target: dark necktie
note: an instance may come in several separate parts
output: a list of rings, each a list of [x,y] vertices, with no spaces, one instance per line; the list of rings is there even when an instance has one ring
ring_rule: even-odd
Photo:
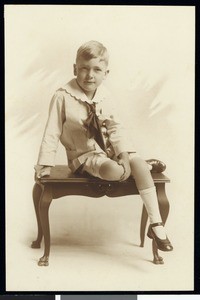
[[[87,102],[85,102],[87,106],[88,112],[88,117],[84,123],[84,124],[87,129],[88,138],[92,138],[92,136],[104,152],[106,149],[103,138],[99,121],[98,117],[96,114],[96,110],[95,103],[91,104],[90,104]]]

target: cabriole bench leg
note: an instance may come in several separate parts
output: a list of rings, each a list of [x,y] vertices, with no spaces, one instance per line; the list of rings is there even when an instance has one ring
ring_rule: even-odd
[[[34,186],[33,191],[33,199],[35,211],[36,215],[38,231],[37,238],[36,240],[32,242],[31,247],[34,248],[40,248],[41,243],[43,235],[40,219],[39,210],[39,204],[42,193],[42,187],[40,185],[36,183]]]
[[[143,205],[142,214],[140,228],[140,247],[144,247],[145,233],[146,226],[148,218],[147,209],[146,211],[145,205]]]
[[[158,200],[160,211],[163,223],[165,224],[169,213],[169,203],[168,199],[166,195],[165,188],[165,183],[159,183],[161,184],[156,184],[156,188]],[[164,260],[163,259],[158,253],[158,249],[153,239],[152,243],[153,261],[154,264],[164,264]]]
[[[41,225],[44,237],[44,254],[39,260],[38,265],[41,266],[48,266],[49,264],[50,243],[50,235],[49,216],[49,207],[51,203],[52,199],[52,188],[48,183],[46,186],[45,184],[44,190],[41,197],[40,202],[39,208],[40,218]]]
[[[162,220],[165,225],[169,212],[169,208],[170,208],[168,199],[166,195],[165,188],[165,183],[159,183],[161,184],[156,184],[156,188],[158,200],[159,204],[160,212],[162,219]]]

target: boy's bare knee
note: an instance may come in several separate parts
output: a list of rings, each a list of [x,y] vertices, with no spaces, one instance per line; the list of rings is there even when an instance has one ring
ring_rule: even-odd
[[[152,177],[147,164],[146,161],[141,158],[137,157],[136,157],[130,161],[131,169],[131,173],[135,180],[138,189],[141,190],[151,187],[154,185]]]
[[[99,173],[102,179],[115,181],[119,181],[124,172],[124,170],[122,166],[117,164],[116,162],[106,162],[102,164],[100,168]]]
[[[139,157],[134,157],[136,158],[131,159],[130,164],[132,172],[134,173],[138,171],[141,172],[149,172],[148,163],[147,165],[146,161]]]
[[[141,166],[147,167],[147,164],[145,160],[144,160],[140,157],[134,157],[130,160],[130,164],[133,166],[140,166],[143,167]]]

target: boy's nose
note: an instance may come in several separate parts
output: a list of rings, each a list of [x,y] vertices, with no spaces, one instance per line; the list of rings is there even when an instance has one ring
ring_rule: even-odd
[[[93,78],[94,75],[92,70],[88,70],[87,77],[89,78]]]

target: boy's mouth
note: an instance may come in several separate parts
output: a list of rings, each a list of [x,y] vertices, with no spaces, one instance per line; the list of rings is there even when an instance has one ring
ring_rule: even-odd
[[[94,84],[96,82],[90,81],[85,81],[86,84]]]

